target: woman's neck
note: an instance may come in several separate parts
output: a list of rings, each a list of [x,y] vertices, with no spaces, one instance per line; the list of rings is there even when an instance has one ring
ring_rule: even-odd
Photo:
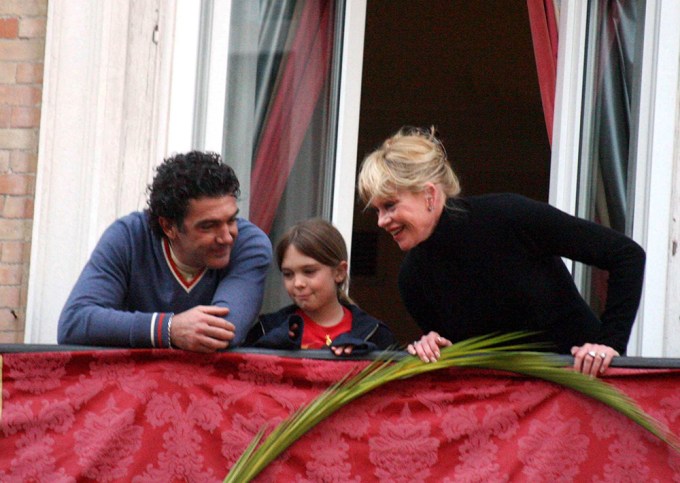
[[[426,235],[421,242],[426,240],[430,238],[435,231],[437,226],[438,225],[445,208],[445,197],[434,202],[433,209],[431,212],[429,223],[426,227]]]

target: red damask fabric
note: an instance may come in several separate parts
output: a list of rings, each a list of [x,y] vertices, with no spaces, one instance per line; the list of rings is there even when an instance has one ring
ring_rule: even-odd
[[[0,482],[132,481],[137,482],[220,481],[263,424],[272,428],[285,417],[348,372],[364,367],[364,361],[327,361],[238,353],[200,355],[168,350],[119,350],[109,351],[4,354],[2,372],[2,413],[0,421]],[[257,481],[389,482],[614,481],[680,481],[680,457],[661,442],[625,418],[597,402],[551,384],[506,373],[452,369],[389,384],[350,404],[302,438],[261,474]],[[680,434],[680,370],[612,370],[606,380],[620,388],[660,421]]]

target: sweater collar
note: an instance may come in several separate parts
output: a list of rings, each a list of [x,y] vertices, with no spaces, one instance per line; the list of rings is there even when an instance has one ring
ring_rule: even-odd
[[[461,198],[448,198],[445,207],[431,235],[417,246],[416,249],[427,249],[435,247],[443,243],[450,243],[452,234],[455,236],[456,226],[459,226],[467,220],[469,213],[469,205],[465,199]]]

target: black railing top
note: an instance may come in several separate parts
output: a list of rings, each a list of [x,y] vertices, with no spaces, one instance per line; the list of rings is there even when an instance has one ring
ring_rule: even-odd
[[[374,360],[383,356],[385,352],[375,352],[362,356],[344,356],[340,358],[325,350],[304,350],[290,351],[254,348],[236,348],[229,351],[244,354],[256,354],[271,355],[283,357],[315,359],[324,360]],[[111,347],[72,345],[42,344],[0,344],[0,354],[13,353],[77,351],[110,350],[131,349],[122,347]],[[666,358],[632,357],[623,356],[612,359],[611,367],[649,369],[675,369],[680,368],[680,358]],[[400,359],[409,355],[404,351],[389,351],[386,353],[394,359]],[[555,355],[558,359],[563,360],[565,365],[571,365],[574,357],[567,355]]]

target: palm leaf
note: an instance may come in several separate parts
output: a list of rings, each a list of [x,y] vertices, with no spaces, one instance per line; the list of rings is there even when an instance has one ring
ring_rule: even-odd
[[[230,471],[224,482],[249,482],[293,443],[317,424],[351,401],[386,383],[445,368],[456,367],[471,367],[507,371],[546,380],[574,390],[602,402],[626,416],[680,452],[680,440],[645,412],[630,398],[614,387],[596,378],[592,378],[564,367],[563,363],[553,355],[535,351],[543,346],[536,343],[521,343],[516,341],[532,334],[517,332],[507,334],[484,336],[467,339],[442,349],[440,359],[434,363],[424,363],[415,357],[407,356],[396,361],[394,354],[390,357],[387,352],[354,375],[349,374],[326,390],[305,406],[301,407],[275,428],[256,450],[267,428],[262,428]]]

